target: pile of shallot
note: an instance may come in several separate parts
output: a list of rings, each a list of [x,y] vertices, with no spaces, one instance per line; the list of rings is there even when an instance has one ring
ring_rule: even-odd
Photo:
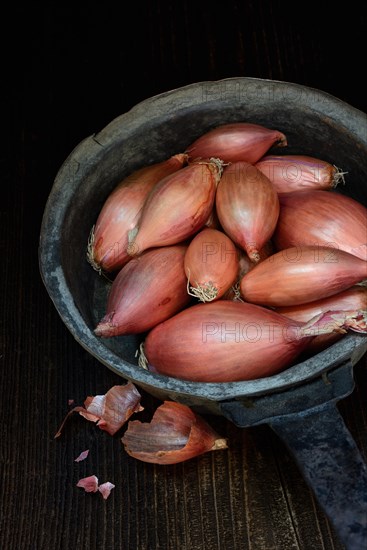
[[[91,266],[111,281],[105,313],[95,328],[95,335],[104,338],[133,334],[140,334],[139,365],[153,372],[185,380],[205,382],[224,382],[254,379],[272,375],[292,365],[301,354],[314,354],[332,344],[348,331],[367,332],[367,288],[363,283],[367,278],[367,209],[359,202],[335,189],[339,182],[345,183],[343,171],[325,160],[305,155],[280,154],[287,146],[287,138],[281,131],[246,122],[219,125],[200,136],[183,151],[159,163],[140,168],[123,180],[108,197],[90,234],[87,256]]]

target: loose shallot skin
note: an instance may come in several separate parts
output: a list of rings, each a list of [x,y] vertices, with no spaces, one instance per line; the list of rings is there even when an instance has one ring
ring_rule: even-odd
[[[274,233],[274,242],[278,250],[296,246],[311,245],[327,246],[345,251],[367,261],[367,208],[357,201],[340,193],[320,190],[307,190],[290,193],[279,194],[280,212],[276,229]]]
[[[211,214],[215,199],[216,188],[222,172],[222,163],[216,159],[192,163],[176,173],[169,176],[160,181],[154,188],[147,198],[143,207],[138,225],[129,233],[129,242],[128,253],[132,256],[138,255],[148,248],[165,246],[179,243],[192,236],[204,226]]]
[[[204,304],[198,304],[190,307],[152,329],[148,334],[144,343],[144,353],[150,369],[161,374],[185,380],[208,382],[225,382],[255,379],[271,375],[287,367],[307,345],[308,338],[299,338],[298,330],[301,324],[266,308],[246,303],[222,300]]]
[[[224,230],[237,245],[246,251],[251,261],[257,263],[260,259],[260,251],[273,235],[279,215],[279,202],[278,195],[273,185],[267,177],[254,166],[246,162],[235,162],[225,167],[217,189],[216,200],[216,209],[220,223]]]
[[[193,411],[187,406],[176,402],[164,401],[162,405],[157,408],[150,423],[143,423],[139,421],[131,421],[121,440],[127,453],[134,458],[145,462],[161,464],[173,464],[185,461],[207,452],[216,450],[227,449],[226,439],[220,437],[202,417]]]
[[[245,301],[265,306],[276,307],[293,306],[310,302],[331,296],[346,289],[363,280],[367,277],[367,263],[359,258],[342,250],[319,246],[300,246],[284,249],[274,254],[258,264],[250,271],[243,276],[240,285],[241,295]]]
[[[100,212],[92,232],[88,249],[88,260],[97,271],[111,272],[116,271],[128,262],[132,258],[127,254],[128,238],[128,231],[135,227],[145,200],[151,190],[160,180],[182,168],[187,158],[185,154],[177,154],[164,161],[136,170],[122,181],[118,185],[107,198]]]
[[[309,156],[299,155],[266,155],[254,165],[271,180],[278,193],[291,192],[308,189],[319,189],[328,190],[334,188],[343,178],[344,174],[335,166],[326,161]]]
[[[202,135],[191,144],[186,150],[188,156],[189,162],[198,158],[218,157],[226,163],[240,161],[245,161],[254,164],[273,146],[283,147],[287,145],[287,141],[286,137],[282,132],[262,126],[257,124],[245,122],[237,122],[218,126]]]
[[[112,284],[108,299],[106,313],[95,329],[95,335],[103,337],[110,337],[125,334],[134,334],[144,332],[179,311],[188,304],[191,299],[187,292],[187,282],[184,270],[184,258],[187,246],[183,245],[175,245],[148,250],[139,257],[133,259],[121,269]]]

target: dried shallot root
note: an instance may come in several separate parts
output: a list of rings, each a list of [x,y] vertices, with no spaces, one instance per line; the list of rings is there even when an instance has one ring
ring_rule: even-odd
[[[217,450],[227,449],[227,441],[218,435],[204,419],[185,405],[165,400],[162,405],[157,408],[150,423],[143,423],[139,421],[130,421],[122,439],[125,450],[129,455],[141,461],[159,464],[173,464],[185,461],[207,452]]]
[[[141,209],[150,191],[160,180],[182,168],[186,162],[187,154],[177,154],[164,161],[138,169],[122,180],[107,198],[90,233],[87,252],[87,259],[94,269],[100,273],[117,271],[132,258],[127,254],[128,238],[128,232],[137,224]]]
[[[198,137],[185,151],[188,155],[189,163],[198,158],[218,157],[226,163],[240,161],[245,161],[254,164],[273,146],[284,147],[287,145],[287,138],[282,132],[256,124],[247,122],[237,122],[233,123],[223,124],[212,129]]]
[[[313,157],[301,155],[267,155],[260,159],[255,166],[268,177],[276,189],[278,193],[293,192],[308,189],[315,189],[329,190],[335,188],[340,182],[345,183],[344,177],[346,173],[334,165],[326,161]]]
[[[87,420],[97,423],[97,426],[111,435],[114,435],[126,422],[133,414],[144,410],[140,403],[141,396],[134,384],[130,382],[123,385],[116,385],[109,389],[105,395],[89,396],[84,403],[84,407],[79,406],[75,407],[69,411],[54,437],[57,438],[61,435],[65,423],[72,413],[77,412]]]

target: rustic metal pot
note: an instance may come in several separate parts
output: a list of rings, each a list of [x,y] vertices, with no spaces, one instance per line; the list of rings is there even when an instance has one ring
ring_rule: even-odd
[[[107,289],[105,282],[86,261],[86,245],[91,228],[107,196],[122,178],[141,166],[160,161],[185,149],[195,138],[216,125],[233,121],[250,121],[283,131],[288,137],[287,153],[311,155],[328,161],[348,172],[347,185],[339,190],[365,204],[367,195],[367,115],[336,98],[318,90],[287,82],[246,78],[231,78],[213,82],[199,82],[149,98],[114,120],[100,132],[83,140],[69,156],[58,172],[45,209],[41,231],[39,251],[40,271],[47,290],[65,324],[79,343],[104,365],[159,398],[179,401],[199,411],[223,415],[241,427],[265,423],[273,428],[290,449],[306,480],[342,541],[349,550],[367,547],[367,468],[336,406],[338,400],[350,394],[354,389],[353,367],[367,350],[367,336],[351,334],[321,353],[271,377],[251,381],[228,383],[193,383],[151,373],[138,367],[135,352],[140,342],[139,337],[131,336],[101,339],[92,332],[104,312]]]

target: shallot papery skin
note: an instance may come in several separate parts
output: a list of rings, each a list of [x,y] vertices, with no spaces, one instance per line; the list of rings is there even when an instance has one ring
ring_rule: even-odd
[[[302,322],[307,322],[313,317],[330,310],[367,310],[367,287],[359,285],[353,285],[353,286],[344,291],[333,295],[329,297],[304,304],[286,307],[280,307],[274,308],[277,312],[290,318]]]
[[[367,261],[367,208],[356,200],[340,193],[321,190],[307,190],[298,192],[279,194],[280,213],[276,229],[274,233],[274,242],[278,250],[301,245],[314,245],[327,246],[345,251]]]
[[[334,165],[326,161],[309,156],[299,155],[266,155],[254,165],[271,180],[278,193],[291,192],[308,189],[306,188],[328,190],[336,187],[340,181],[344,181],[344,173]]]
[[[287,138],[283,133],[275,129],[271,129],[258,124],[243,122],[237,122],[220,125],[212,129],[198,137],[185,151],[188,154],[189,162],[198,158],[218,157],[226,163],[240,161],[245,161],[254,164],[273,146],[284,147],[287,145]]]
[[[105,500],[109,497],[112,490],[113,489],[115,488],[115,485],[110,482],[106,482],[98,486],[98,490],[102,495]]]
[[[200,231],[190,242],[186,251],[184,261],[184,267],[186,276],[188,281],[189,293],[204,302],[210,301],[221,298],[236,280],[239,268],[239,261],[237,249],[232,240],[223,232],[216,229],[206,228]]]
[[[266,306],[279,307],[299,305],[328,297],[343,291],[367,277],[367,263],[359,258],[342,250],[319,246],[298,246],[281,250],[258,264],[250,271],[244,275],[240,283],[241,294],[245,301]]]
[[[266,308],[248,303],[221,300],[209,303],[193,305],[152,329],[146,337],[143,347],[144,360],[150,369],[157,373],[185,380],[205,382],[226,382],[256,379],[272,375],[290,366],[307,344],[310,338],[328,332],[344,330],[344,322],[350,327],[353,315],[355,324],[363,323],[364,319],[360,312],[348,313],[339,312],[335,319],[329,313],[318,316],[307,324],[297,322]]]
[[[81,452],[78,457],[73,461],[77,462],[80,462],[84,460],[88,457],[89,453],[89,450],[84,450],[86,451]]]
[[[79,414],[88,420],[97,421],[98,427],[113,436],[126,422],[130,418],[132,414],[144,410],[140,404],[141,396],[136,387],[133,383],[129,382],[123,385],[116,385],[109,389],[105,395],[90,396],[84,401],[85,411],[81,410]]]
[[[97,336],[110,337],[125,334],[134,334],[146,331],[184,308],[190,302],[190,297],[187,292],[187,282],[184,269],[184,259],[187,246],[181,245],[164,246],[145,251],[141,256],[134,258],[119,271],[111,286],[105,315],[98,324],[94,332]]]
[[[179,243],[192,236],[204,226],[211,214],[215,199],[216,188],[222,172],[222,164],[217,159],[194,163],[163,179],[152,190],[144,204],[138,224],[129,234],[129,242],[128,253],[132,256],[138,255],[148,248],[165,246]]]
[[[128,238],[128,232],[137,224],[141,209],[150,191],[160,180],[182,168],[186,161],[187,156],[183,154],[177,154],[164,161],[138,169],[121,181],[108,197],[101,210],[91,234],[88,250],[88,260],[97,271],[111,272],[116,271],[129,261],[131,257],[127,254]]]
[[[246,251],[251,261],[257,263],[260,259],[260,251],[273,235],[279,215],[279,202],[278,195],[273,185],[267,177],[254,166],[246,162],[235,162],[224,168],[217,190],[216,197],[216,209],[220,223],[227,235],[240,247]]]
[[[99,428],[113,435],[121,428],[132,414],[144,410],[140,403],[141,396],[133,383],[129,382],[124,385],[118,385],[114,386],[104,395],[91,396],[87,397],[84,403],[84,407],[77,406],[70,410],[65,417],[54,438],[60,437],[64,426],[69,417],[74,413],[77,412],[87,420],[98,424]]]
[[[159,464],[173,464],[185,461],[210,451],[227,449],[227,441],[218,435],[204,419],[185,405],[165,400],[156,410],[150,423],[142,423],[138,421],[130,421],[122,439],[125,450],[129,455],[141,461]]]
[[[94,475],[93,475],[80,479],[77,483],[77,487],[83,488],[86,492],[97,492],[98,490],[98,478]]]

